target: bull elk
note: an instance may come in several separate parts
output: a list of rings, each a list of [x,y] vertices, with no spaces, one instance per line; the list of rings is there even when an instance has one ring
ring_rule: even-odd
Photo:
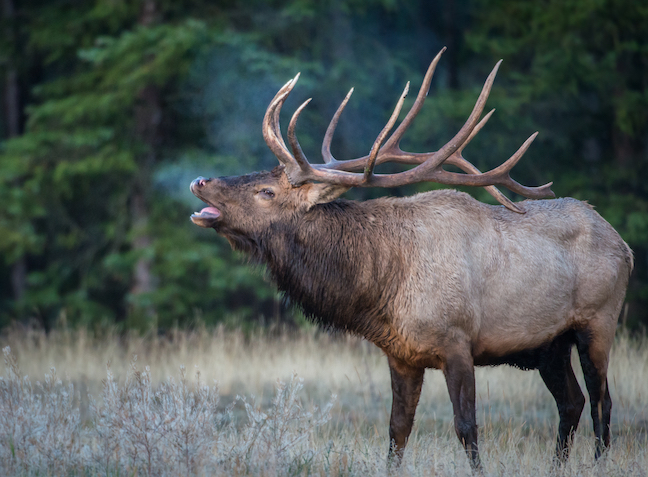
[[[435,153],[409,153],[399,147],[400,140],[423,105],[436,67],[444,48],[431,63],[413,106],[390,137],[408,90],[407,86],[388,122],[378,136],[367,156],[338,162],[329,149],[338,120],[352,92],[347,95],[328,126],[322,145],[323,164],[309,164],[294,133],[297,121],[308,100],[297,109],[289,123],[287,135],[290,153],[282,137],[279,121],[280,109],[297,82],[297,76],[282,87],[268,106],[263,122],[263,137],[281,164],[269,172],[257,172],[237,177],[197,178],[190,184],[192,193],[209,205],[190,217],[197,226],[213,228],[235,248],[266,265],[281,291],[302,308],[305,314],[321,325],[362,335],[385,352],[390,368],[393,397],[389,431],[388,463],[400,463],[411,430],[426,367],[443,370],[453,408],[455,429],[474,470],[481,473],[476,419],[474,366],[509,364],[526,370],[537,369],[556,402],[560,419],[556,449],[557,459],[565,460],[585,402],[570,363],[571,348],[576,345],[590,398],[597,459],[610,442],[611,401],[607,381],[608,359],[633,262],[632,252],[615,230],[588,204],[571,198],[512,202],[494,187],[499,185],[530,199],[552,198],[551,183],[538,187],[525,187],[512,179],[508,172],[518,162],[538,133],[532,135],[509,160],[483,174],[461,155],[464,148],[489,119],[493,111],[480,118],[500,63],[491,71],[470,116],[455,136]],[[402,198],[383,198],[358,202],[337,198],[351,187],[391,187],[424,181],[483,187],[504,206],[486,205],[456,190],[439,190]],[[375,174],[375,166],[388,162],[416,166],[402,173]],[[446,171],[443,165],[454,165],[466,173]]]

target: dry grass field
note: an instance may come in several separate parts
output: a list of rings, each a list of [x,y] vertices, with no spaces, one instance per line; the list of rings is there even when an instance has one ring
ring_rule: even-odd
[[[106,336],[98,340],[83,331],[56,331],[46,335],[36,330],[12,330],[0,337],[7,364],[0,386],[0,475],[385,475],[391,393],[387,361],[378,349],[359,339],[310,331],[250,336],[222,329],[211,332],[175,332],[167,336],[130,337]],[[588,403],[583,413],[570,460],[562,468],[551,463],[558,419],[555,405],[537,372],[525,372],[508,367],[480,368],[476,372],[481,453],[487,475],[648,476],[648,341],[620,335],[612,350],[610,382],[613,405],[612,446],[599,462],[593,462],[594,442]],[[452,412],[442,373],[428,369],[416,421],[400,475],[470,475],[470,467],[452,428]],[[574,363],[581,386],[585,390],[578,363]]]

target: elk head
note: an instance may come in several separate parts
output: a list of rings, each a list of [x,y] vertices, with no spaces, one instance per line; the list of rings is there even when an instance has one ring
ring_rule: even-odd
[[[338,161],[331,155],[330,146],[339,118],[353,91],[349,92],[336,112],[326,132],[322,146],[323,164],[310,164],[303,153],[295,134],[297,120],[310,99],[303,103],[293,115],[288,128],[288,140],[292,153],[287,148],[280,131],[279,118],[281,107],[296,84],[299,75],[284,85],[273,98],[265,114],[263,125],[264,139],[282,165],[270,172],[260,172],[237,177],[225,177],[217,179],[198,178],[191,183],[191,191],[210,206],[192,215],[192,222],[203,227],[212,227],[225,236],[252,236],[267,228],[271,223],[303,214],[317,204],[333,200],[351,187],[393,187],[427,181],[453,185],[482,186],[505,207],[517,213],[524,213],[523,209],[509,200],[494,185],[500,185],[528,198],[554,197],[549,183],[539,187],[525,187],[510,178],[509,172],[517,163],[535,138],[537,133],[528,138],[515,154],[497,168],[482,173],[462,156],[463,149],[484,126],[494,111],[490,111],[479,121],[501,60],[494,68],[488,77],[470,116],[454,138],[437,151],[426,153],[412,153],[401,151],[399,144],[403,135],[422,107],[430,87],[433,72],[445,48],[439,52],[430,65],[413,106],[393,134],[387,138],[397,120],[409,87],[408,83],[387,124],[375,140],[369,155],[351,160]],[[409,170],[394,174],[374,174],[374,167],[384,162],[391,162],[416,166]],[[466,174],[452,172],[442,169],[445,163],[462,169]]]
[[[209,205],[191,216],[191,220],[197,225],[207,228],[212,228],[229,239],[233,246],[238,249],[248,249],[246,241],[257,237],[274,223],[287,221],[306,212],[316,204],[332,201],[349,189],[345,186],[325,183],[306,183],[297,187],[292,185],[284,171],[285,167],[281,165],[270,171],[257,172],[241,176],[207,179],[200,177],[192,182],[190,188],[195,195]]]

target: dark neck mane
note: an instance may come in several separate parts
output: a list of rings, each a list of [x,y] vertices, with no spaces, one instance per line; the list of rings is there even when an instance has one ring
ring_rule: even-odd
[[[398,271],[403,269],[403,264],[394,263],[402,259],[400,254],[382,240],[376,244],[376,238],[383,238],[380,234],[381,225],[369,219],[360,203],[348,201],[336,201],[317,206],[291,224],[275,224],[259,242],[260,258],[268,267],[280,290],[301,307],[309,318],[327,327],[351,331],[368,337],[377,332],[388,319],[388,307],[397,291],[397,284],[401,282]]]

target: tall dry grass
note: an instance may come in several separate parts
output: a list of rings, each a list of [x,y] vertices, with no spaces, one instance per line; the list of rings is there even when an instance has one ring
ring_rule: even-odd
[[[37,330],[11,330],[0,338],[0,345],[12,347],[2,387],[0,474],[163,475],[312,475],[385,475],[391,391],[386,358],[370,344],[352,337],[334,337],[315,331],[251,335],[220,329],[214,331],[174,332],[166,336],[94,338],[84,331],[56,331],[47,335]],[[479,368],[476,372],[481,451],[487,475],[648,475],[648,348],[646,339],[633,340],[621,334],[613,347],[610,368],[610,385],[613,402],[613,446],[599,462],[593,462],[593,431],[586,406],[568,465],[558,469],[551,463],[558,420],[555,404],[536,372],[524,372],[509,367]],[[470,475],[467,460],[453,430],[451,407],[442,374],[429,369],[402,471],[403,475]],[[579,365],[574,362],[581,387],[585,390]],[[51,371],[45,376],[48,368],[55,367],[61,383]]]

